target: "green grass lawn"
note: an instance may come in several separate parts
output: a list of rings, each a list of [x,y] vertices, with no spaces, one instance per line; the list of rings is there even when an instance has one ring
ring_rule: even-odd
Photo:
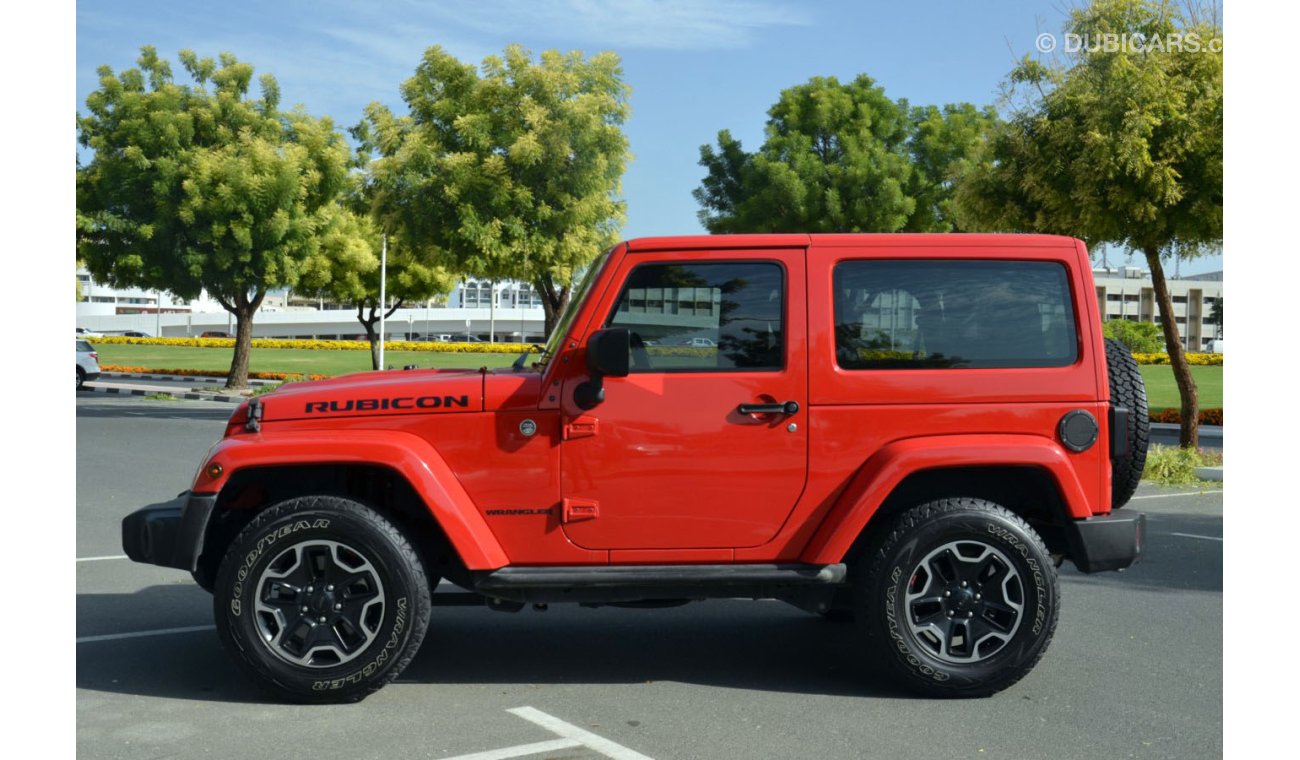
[[[1140,369],[1146,385],[1149,409],[1179,408],[1181,404],[1172,369],[1169,365],[1142,365]],[[1223,408],[1223,395],[1222,366],[1192,366],[1191,370],[1198,389],[1200,409]]]
[[[112,344],[96,345],[100,363],[154,369],[190,369],[213,372],[218,377],[228,372],[233,355],[233,348],[206,348]],[[334,375],[368,371],[372,368],[369,351],[347,350],[274,349],[252,348],[250,359],[250,371]],[[385,351],[384,364],[397,368],[412,364],[419,367],[454,368],[504,367],[510,365],[518,355],[393,351]]]
[[[152,369],[191,369],[207,371],[222,377],[228,371],[234,349],[104,344],[96,347],[102,364],[146,367]],[[262,349],[254,348],[250,360],[250,371],[336,375],[370,370],[369,352],[348,350]],[[506,367],[514,361],[516,355],[385,351],[385,364],[396,367],[414,364],[419,367],[453,368]],[[1152,409],[1177,408],[1180,404],[1171,366],[1147,365],[1140,367],[1147,387],[1149,405]],[[1223,407],[1222,366],[1191,367],[1199,389],[1201,408]]]

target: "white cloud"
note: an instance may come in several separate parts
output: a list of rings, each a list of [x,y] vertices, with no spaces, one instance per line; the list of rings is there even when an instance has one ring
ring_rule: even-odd
[[[493,35],[540,37],[587,46],[618,49],[709,50],[742,48],[755,42],[757,33],[766,28],[809,25],[812,21],[801,9],[765,0],[576,0],[541,2],[537,0],[483,0],[468,2],[431,4],[411,1],[405,23],[417,22],[419,16]]]

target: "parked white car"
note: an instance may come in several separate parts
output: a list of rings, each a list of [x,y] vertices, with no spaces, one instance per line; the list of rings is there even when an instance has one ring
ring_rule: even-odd
[[[76,386],[78,390],[82,389],[85,382],[97,379],[101,372],[98,362],[98,354],[87,340],[76,338],[76,349],[77,373]]]

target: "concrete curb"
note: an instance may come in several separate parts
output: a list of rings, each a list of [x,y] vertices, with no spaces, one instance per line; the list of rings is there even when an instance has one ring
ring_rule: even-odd
[[[81,391],[115,395],[134,396],[140,397],[155,395],[164,395],[176,400],[201,400],[228,403],[240,403],[249,397],[199,393],[193,392],[175,392],[124,387],[118,386],[97,386],[89,383],[81,387]]]
[[[1197,478],[1207,481],[1212,481],[1223,482],[1223,467],[1197,467],[1194,471]]]

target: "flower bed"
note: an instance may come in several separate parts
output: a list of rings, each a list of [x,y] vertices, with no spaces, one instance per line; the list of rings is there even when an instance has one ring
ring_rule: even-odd
[[[1151,422],[1178,424],[1182,423],[1180,409],[1172,408],[1150,410],[1149,414]],[[1200,409],[1198,416],[1199,424],[1204,425],[1223,426],[1223,410],[1220,408]]]

